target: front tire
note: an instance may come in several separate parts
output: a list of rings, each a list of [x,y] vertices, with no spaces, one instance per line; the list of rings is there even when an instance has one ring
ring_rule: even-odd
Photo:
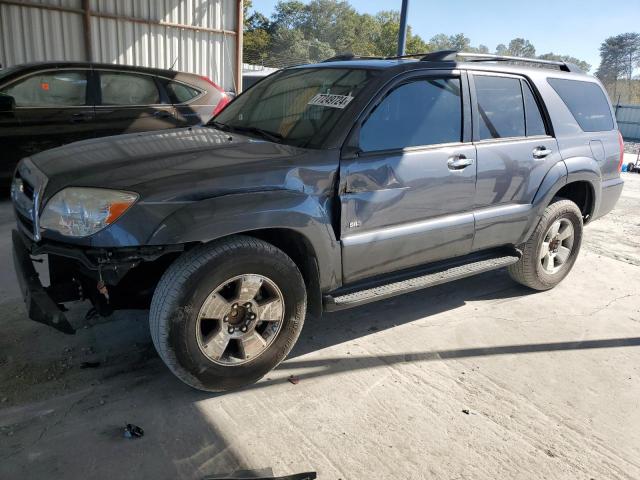
[[[581,212],[577,205],[570,200],[560,199],[547,206],[540,221],[527,242],[521,247],[522,257],[518,262],[508,267],[509,274],[517,282],[536,290],[543,291],[554,287],[567,276],[576,261],[581,245],[583,229],[583,221]]]
[[[306,309],[306,291],[303,278],[295,263],[283,252],[267,242],[247,236],[235,236],[199,246],[181,256],[163,275],[155,291],[150,310],[150,330],[155,347],[163,361],[180,380],[197,389],[207,391],[222,391],[235,389],[255,382],[279,364],[287,355],[297,340],[303,325]]]

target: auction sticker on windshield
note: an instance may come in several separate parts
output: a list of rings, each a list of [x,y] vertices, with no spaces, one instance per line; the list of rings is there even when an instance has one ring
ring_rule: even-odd
[[[327,107],[343,109],[353,100],[353,97],[348,95],[341,95],[333,94],[319,93],[314,96],[307,104],[312,105]]]

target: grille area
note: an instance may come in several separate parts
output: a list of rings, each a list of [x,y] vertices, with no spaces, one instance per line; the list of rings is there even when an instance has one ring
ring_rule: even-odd
[[[16,215],[18,226],[23,232],[36,241],[40,240],[39,215],[40,202],[47,183],[47,177],[35,166],[31,160],[27,158],[21,161],[17,169],[15,177],[12,184],[11,192],[11,196]]]

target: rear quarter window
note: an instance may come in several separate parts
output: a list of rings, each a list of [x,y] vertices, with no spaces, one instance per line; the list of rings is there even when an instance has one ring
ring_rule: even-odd
[[[598,84],[591,82],[554,78],[548,78],[548,82],[561,98],[572,114],[576,121],[583,131],[588,132],[595,132],[612,130],[614,125],[612,116],[608,101],[604,93]]]

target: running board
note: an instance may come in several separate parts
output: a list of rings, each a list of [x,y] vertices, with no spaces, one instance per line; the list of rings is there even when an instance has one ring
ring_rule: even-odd
[[[477,258],[461,264],[460,262],[432,268],[422,275],[413,277],[398,281],[396,276],[387,283],[354,291],[335,292],[324,296],[324,311],[335,311],[358,306],[434,286],[468,277],[481,273],[501,268],[518,262],[520,258],[519,252],[515,251],[506,255]]]

